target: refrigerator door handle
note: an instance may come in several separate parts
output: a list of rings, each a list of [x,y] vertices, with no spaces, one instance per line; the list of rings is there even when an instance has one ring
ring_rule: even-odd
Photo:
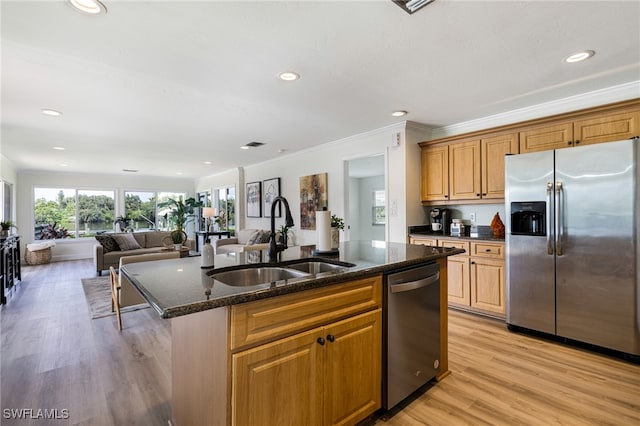
[[[557,181],[555,186],[556,190],[556,220],[557,224],[556,237],[556,251],[558,257],[563,255],[562,243],[563,237],[563,215],[564,205],[563,186],[561,181]]]
[[[553,182],[547,182],[547,188],[546,192],[547,198],[546,203],[547,233],[546,231],[547,247],[547,252],[549,256],[554,254],[552,241],[551,238],[552,233],[551,230],[551,222],[550,217],[551,219],[550,210],[551,194],[553,186]]]

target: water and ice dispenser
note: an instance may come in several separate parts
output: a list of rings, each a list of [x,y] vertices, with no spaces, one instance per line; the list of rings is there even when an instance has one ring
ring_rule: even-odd
[[[516,235],[546,236],[546,203],[542,201],[533,201],[531,202],[511,202],[511,234]]]

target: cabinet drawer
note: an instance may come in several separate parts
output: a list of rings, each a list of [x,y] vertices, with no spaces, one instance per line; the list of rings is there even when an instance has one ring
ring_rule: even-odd
[[[504,259],[504,244],[500,243],[478,242],[471,242],[471,256],[477,256],[494,258],[499,259]]]
[[[358,313],[374,309],[381,306],[382,296],[382,279],[381,275],[334,285],[232,306],[230,316],[230,350],[235,351],[240,348],[245,348],[287,336]]]
[[[437,239],[419,238],[410,238],[410,244],[421,245],[431,246],[436,247],[438,246],[437,241]]]
[[[439,246],[442,247],[457,248],[464,249],[465,253],[454,256],[462,256],[464,257],[469,256],[470,248],[470,242],[463,240],[438,240]]]

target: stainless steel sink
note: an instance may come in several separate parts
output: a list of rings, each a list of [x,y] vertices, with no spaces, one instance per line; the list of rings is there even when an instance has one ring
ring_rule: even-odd
[[[330,263],[319,261],[306,261],[289,265],[285,266],[288,268],[293,269],[304,272],[310,274],[317,274],[325,272],[336,272],[346,270],[348,266]]]
[[[213,274],[211,277],[216,280],[230,286],[251,286],[298,278],[309,276],[309,274],[302,271],[279,267],[260,267],[258,268],[250,268],[235,270]]]

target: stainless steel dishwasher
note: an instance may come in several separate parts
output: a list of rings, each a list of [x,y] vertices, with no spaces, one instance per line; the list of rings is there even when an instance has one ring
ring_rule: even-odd
[[[434,263],[402,270],[394,271],[385,276],[385,301],[383,315],[384,330],[383,339],[383,407],[389,410],[437,375],[439,371],[440,343],[440,281],[439,264]]]

